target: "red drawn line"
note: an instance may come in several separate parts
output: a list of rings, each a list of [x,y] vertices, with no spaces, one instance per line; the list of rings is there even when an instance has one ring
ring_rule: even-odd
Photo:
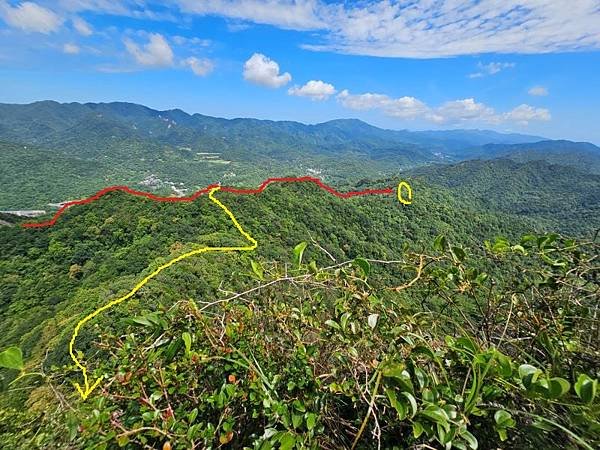
[[[102,189],[88,198],[66,202],[55,214],[52,219],[42,222],[31,222],[20,225],[26,228],[37,228],[46,227],[54,225],[59,217],[71,206],[87,204],[97,200],[109,192],[120,191],[137,196],[144,197],[152,200],[164,202],[190,202],[207,193],[212,189],[220,186],[217,184],[212,184],[187,197],[162,197],[146,192],[134,190],[126,186],[113,186]],[[342,193],[327,185],[317,178],[305,176],[303,177],[294,177],[272,178],[266,179],[257,189],[242,189],[224,186],[220,187],[220,191],[237,194],[258,194],[264,191],[268,185],[272,183],[289,182],[311,182],[328,192],[340,198],[347,198],[364,195],[389,194],[394,194],[395,190],[391,188],[379,189],[368,189],[360,191],[351,191]]]

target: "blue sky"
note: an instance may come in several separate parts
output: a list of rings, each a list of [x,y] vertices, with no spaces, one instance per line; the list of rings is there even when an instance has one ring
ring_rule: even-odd
[[[483,128],[600,143],[598,108],[600,101],[600,0],[565,2],[554,0],[449,0],[405,1],[237,0],[51,0],[22,1],[0,0],[0,102],[23,103],[45,99],[64,101],[131,101],[159,109],[181,108],[186,111],[225,117],[252,117],[313,123],[337,118],[356,117],[382,127],[420,129]]]

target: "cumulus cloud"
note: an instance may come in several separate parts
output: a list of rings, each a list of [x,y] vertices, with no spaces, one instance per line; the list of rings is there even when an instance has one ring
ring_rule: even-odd
[[[442,105],[433,111],[430,117],[432,121],[439,123],[457,123],[469,121],[478,121],[490,123],[496,123],[500,121],[493,108],[477,102],[472,98],[457,100],[446,102]]]
[[[0,0],[0,17],[9,25],[15,28],[18,28],[27,32],[38,32],[46,34],[56,31],[61,27],[63,20],[60,16],[51,10],[32,2],[27,1],[19,4],[13,7],[4,0]]]
[[[368,93],[360,94],[350,94],[348,90],[343,90],[337,97],[341,104],[348,108],[356,110],[369,110],[378,109],[388,116],[397,117],[407,119],[413,119],[422,116],[428,111],[428,107],[422,102],[416,98],[407,96],[396,98],[392,98],[383,94]]]
[[[547,96],[548,94],[548,90],[546,87],[540,86],[534,86],[528,90],[529,95],[536,96]]]
[[[547,109],[535,108],[525,104],[521,105],[510,111],[502,114],[497,112],[491,107],[477,101],[473,98],[459,99],[446,102],[436,107],[430,107],[420,100],[409,96],[393,98],[383,94],[370,93],[360,94],[352,94],[347,90],[343,90],[336,98],[346,108],[357,110],[378,110],[387,116],[405,119],[420,119],[439,124],[461,124],[476,123],[497,124],[505,122],[516,122],[522,125],[526,125],[531,121],[547,121],[551,119],[550,113]]]
[[[488,64],[482,64],[480,61],[477,66],[479,70],[477,72],[469,74],[469,78],[478,78],[483,77],[487,75],[494,75],[505,69],[515,67],[515,63],[509,63],[491,62]]]
[[[93,29],[91,25],[86,21],[83,19],[79,17],[74,17],[76,18],[72,19],[73,26],[78,33],[84,36],[89,36],[93,34]]]
[[[243,75],[244,79],[255,84],[271,88],[279,88],[289,83],[292,79],[291,75],[287,72],[280,74],[279,64],[273,60],[262,54],[258,53],[254,53],[244,64]]]
[[[149,35],[149,42],[141,46],[139,45],[128,38],[124,41],[127,51],[135,58],[136,62],[144,66],[159,67],[167,67],[173,65],[174,55],[172,50],[165,38],[160,34],[154,33]]]
[[[71,43],[65,43],[63,47],[63,52],[67,54],[78,54],[80,51],[80,47],[75,44]]]
[[[527,125],[531,121],[547,121],[551,120],[551,115],[548,109],[540,108],[535,108],[526,104],[522,104],[505,114],[504,115],[505,120],[513,121],[523,125]]]
[[[214,64],[211,60],[206,58],[189,57],[183,61],[184,65],[188,66],[196,76],[205,76],[214,70]]]
[[[318,80],[311,80],[301,87],[295,86],[288,90],[288,94],[294,96],[307,97],[313,100],[319,101],[328,99],[328,98],[336,93],[335,87],[331,84]]]

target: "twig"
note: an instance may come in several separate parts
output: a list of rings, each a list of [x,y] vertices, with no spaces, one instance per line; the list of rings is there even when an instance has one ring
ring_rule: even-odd
[[[364,419],[351,447],[351,450],[355,449],[357,444],[367,425],[370,415],[372,414],[373,408],[382,377],[382,371],[379,369],[377,377],[376,382],[370,402],[368,411]]]

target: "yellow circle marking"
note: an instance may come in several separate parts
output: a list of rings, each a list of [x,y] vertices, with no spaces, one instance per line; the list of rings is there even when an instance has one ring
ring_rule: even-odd
[[[413,195],[411,186],[406,181],[402,181],[398,184],[397,191],[397,197],[399,201],[403,204],[408,205],[412,203],[412,197]],[[402,192],[402,188],[404,187],[406,189],[407,193],[407,199],[403,197]]]

